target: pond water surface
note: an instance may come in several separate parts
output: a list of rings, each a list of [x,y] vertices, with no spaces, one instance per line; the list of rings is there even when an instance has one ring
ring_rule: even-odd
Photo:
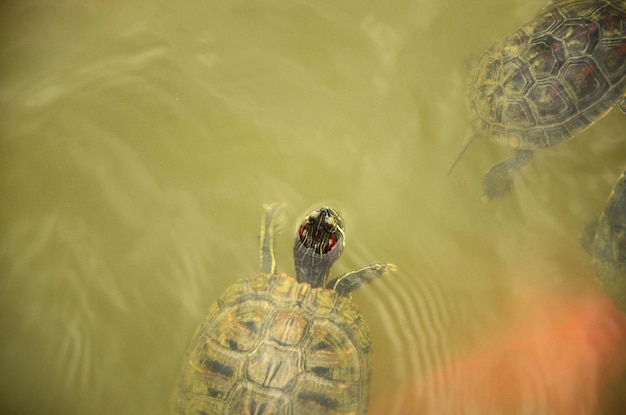
[[[263,203],[284,201],[288,220],[277,242],[280,270],[293,274],[291,247],[296,224],[311,208],[327,203],[341,210],[346,221],[347,249],[333,271],[339,273],[376,261],[394,262],[399,271],[360,289],[352,296],[370,326],[374,355],[370,405],[374,414],[620,414],[626,412],[626,385],[612,369],[624,367],[624,318],[606,301],[595,280],[592,259],[578,243],[584,224],[600,213],[626,161],[626,117],[616,110],[568,143],[539,153],[517,178],[511,194],[488,203],[481,196],[480,178],[490,165],[510,155],[510,149],[477,139],[450,175],[445,174],[464,142],[467,126],[464,95],[468,65],[477,54],[530,19],[544,4],[543,0],[256,1],[47,1],[23,0],[1,5],[0,173],[0,412],[8,414],[165,414],[189,340],[211,304],[227,285],[254,272],[258,265],[258,235]]]

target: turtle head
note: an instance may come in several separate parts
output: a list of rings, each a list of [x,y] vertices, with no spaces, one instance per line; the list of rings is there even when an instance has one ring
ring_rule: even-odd
[[[297,282],[305,282],[316,288],[325,286],[331,267],[344,251],[344,233],[343,220],[336,210],[326,207],[322,207],[311,212],[306,216],[297,231],[294,244],[294,259]]]

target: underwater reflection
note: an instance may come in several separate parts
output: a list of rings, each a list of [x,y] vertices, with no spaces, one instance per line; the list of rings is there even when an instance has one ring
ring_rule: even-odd
[[[450,363],[436,369],[406,387],[397,413],[445,415],[452,414],[502,415],[515,414],[551,414],[562,415],[598,413],[599,408],[607,405],[607,392],[620,383],[622,389],[626,372],[626,316],[619,311],[609,299],[599,294],[567,296],[548,289],[532,287],[518,288],[514,300],[519,316],[510,326],[488,338]],[[391,403],[382,398],[372,403],[372,414],[386,414]]]

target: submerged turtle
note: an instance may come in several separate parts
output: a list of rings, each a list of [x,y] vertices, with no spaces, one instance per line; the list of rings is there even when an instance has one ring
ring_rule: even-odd
[[[604,211],[598,222],[591,225],[582,236],[588,240],[582,242],[592,254],[594,258],[596,273],[605,292],[614,302],[617,307],[626,313],[626,170],[619,179],[610,196]]]
[[[626,0],[566,0],[553,2],[536,17],[511,35],[496,43],[480,56],[470,75],[467,101],[470,125],[468,142],[459,157],[476,136],[487,136],[514,149],[515,153],[512,157],[491,167],[483,178],[483,192],[490,199],[504,195],[512,185],[511,173],[520,169],[530,161],[534,150],[549,147],[566,141],[607,114],[610,109],[621,102],[622,109],[626,109]]]
[[[187,355],[173,403],[173,413],[190,415],[233,414],[240,415],[291,414],[366,414],[368,402],[368,387],[371,370],[371,350],[368,330],[363,318],[349,299],[350,292],[395,268],[392,264],[376,263],[334,278],[329,278],[330,268],[344,250],[344,224],[337,211],[324,207],[313,211],[305,217],[296,234],[294,248],[296,278],[277,273],[274,252],[274,240],[281,215],[280,205],[267,206],[262,220],[260,242],[260,273],[231,285],[211,307],[207,319],[197,330]]]

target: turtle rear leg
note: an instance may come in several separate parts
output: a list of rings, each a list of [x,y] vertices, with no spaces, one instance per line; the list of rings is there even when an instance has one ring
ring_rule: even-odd
[[[624,96],[624,97],[620,104],[620,108],[623,113],[626,114],[626,96]]]
[[[334,289],[342,296],[348,296],[353,291],[361,286],[374,280],[388,272],[393,272],[397,269],[395,265],[387,263],[374,263],[357,270],[346,273],[339,276],[327,283],[326,288]]]
[[[490,200],[496,197],[503,197],[509,191],[512,186],[513,182],[512,174],[526,165],[531,159],[533,154],[533,150],[516,150],[512,157],[496,164],[491,167],[482,179],[482,183],[484,195]]]
[[[278,231],[283,222],[282,209],[282,204],[278,203],[274,203],[269,205],[264,205],[265,210],[261,221],[260,240],[260,273],[276,274],[276,260],[274,248],[275,235]]]

